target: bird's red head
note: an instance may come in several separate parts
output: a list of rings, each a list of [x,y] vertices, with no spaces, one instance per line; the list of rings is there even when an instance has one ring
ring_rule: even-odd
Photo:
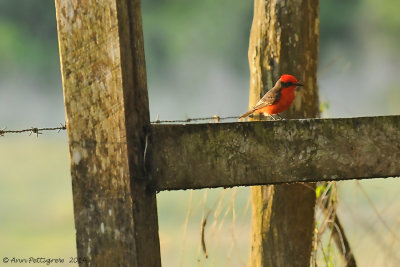
[[[303,86],[303,84],[298,83],[297,79],[293,76],[288,74],[285,74],[281,76],[280,81],[281,79],[281,84],[282,88],[292,87],[296,88],[298,86]]]

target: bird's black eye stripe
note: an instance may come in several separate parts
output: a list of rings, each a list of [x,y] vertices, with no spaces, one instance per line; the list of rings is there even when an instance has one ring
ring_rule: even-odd
[[[288,87],[295,85],[291,82],[281,82],[281,87],[285,88]]]

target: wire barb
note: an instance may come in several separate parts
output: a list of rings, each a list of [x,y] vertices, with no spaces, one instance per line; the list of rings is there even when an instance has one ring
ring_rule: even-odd
[[[37,137],[45,131],[57,131],[59,134],[61,130],[67,130],[66,123],[60,123],[61,126],[57,127],[40,128],[36,127],[31,127],[26,129],[18,130],[7,130],[7,128],[4,128],[0,130],[0,137],[4,136],[6,134],[18,134],[28,132],[30,137],[30,135],[35,134]],[[159,120],[159,115],[157,115],[157,117],[155,121],[151,121],[151,124],[175,123],[187,123],[199,121],[205,121],[207,120],[211,122],[214,121],[217,123],[224,120],[235,119],[239,119],[239,116],[233,116],[221,117],[217,115],[210,117],[189,118],[182,120]]]
[[[233,119],[239,119],[239,116],[235,116],[221,117],[217,115],[210,117],[188,118],[183,120],[159,120],[157,116],[157,118],[155,121],[151,121],[152,124],[172,123],[188,123],[198,121],[207,121],[205,120],[213,121],[213,120],[217,122],[224,120]]]
[[[30,137],[33,133],[34,134],[38,137],[43,131],[58,131],[58,133],[62,130],[66,130],[66,122],[59,127],[51,127],[43,128],[33,127],[25,129],[19,130],[5,130],[8,128],[4,128],[0,130],[0,137],[5,135],[6,134],[18,134],[28,132]]]

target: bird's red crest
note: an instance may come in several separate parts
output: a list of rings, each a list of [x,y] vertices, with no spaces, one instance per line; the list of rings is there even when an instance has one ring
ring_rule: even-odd
[[[280,79],[282,80],[280,81],[284,83],[291,82],[295,84],[299,83],[298,82],[297,79],[293,76],[288,74],[283,74],[285,75],[282,75]]]

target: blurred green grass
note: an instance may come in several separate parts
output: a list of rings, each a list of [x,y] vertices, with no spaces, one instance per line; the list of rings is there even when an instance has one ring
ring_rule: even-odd
[[[8,136],[0,139],[0,234],[1,238],[0,247],[0,257],[44,257],[53,258],[62,257],[66,259],[76,256],[71,183],[69,172],[69,159],[66,139],[54,138],[40,138],[24,136],[12,137]]]
[[[61,137],[48,134],[38,137],[21,135],[17,136],[7,136],[0,138],[0,257],[33,257],[64,258],[68,261],[72,257],[76,256],[72,195],[67,140],[62,132]],[[157,195],[162,261],[164,266],[245,266],[249,255],[251,222],[250,223],[251,207],[249,200],[250,189],[244,187],[233,189],[217,189],[186,191],[162,192]],[[400,243],[397,237],[392,234],[400,232],[400,209],[398,179],[375,179],[360,182],[390,230],[386,229],[355,181],[339,182],[339,203],[338,212],[355,253],[359,266],[398,266]],[[205,239],[208,256],[207,260],[202,252],[200,229],[203,216],[208,215],[205,231]],[[51,266],[75,266],[65,262],[65,265],[52,264]],[[190,215],[186,226],[185,222],[189,209]],[[323,267],[324,262],[320,259]]]

